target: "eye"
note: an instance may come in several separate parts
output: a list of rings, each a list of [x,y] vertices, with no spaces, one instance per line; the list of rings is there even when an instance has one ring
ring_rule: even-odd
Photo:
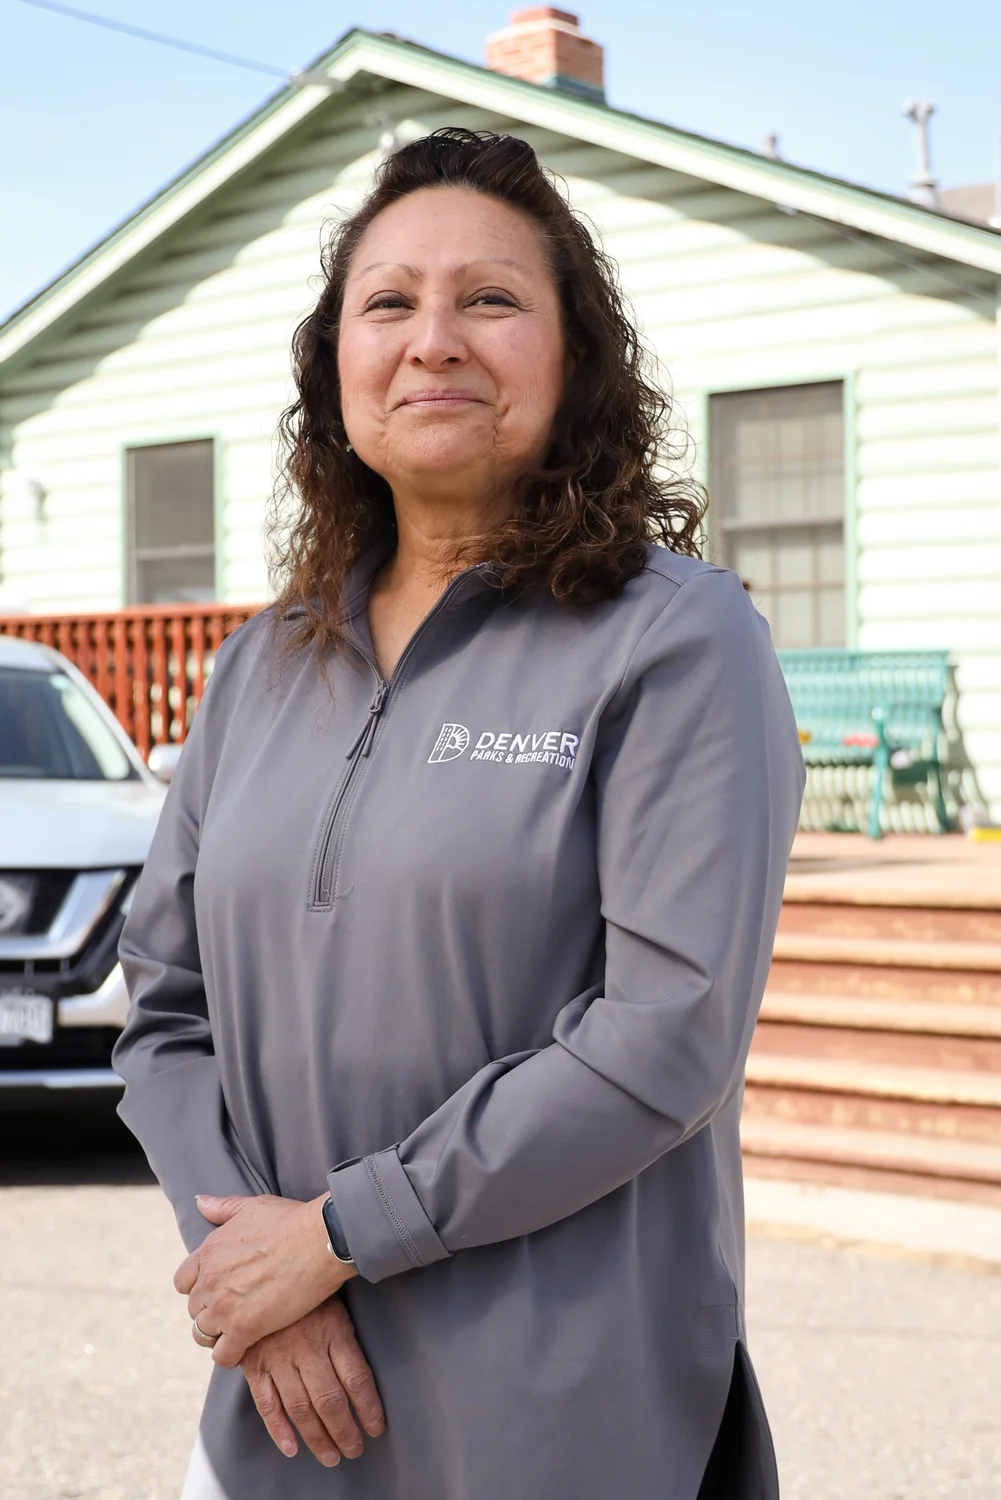
[[[364,312],[382,310],[394,310],[405,309],[410,306],[409,300],[402,294],[386,292],[378,294],[365,305]]]
[[[497,289],[486,289],[476,293],[470,300],[470,305],[498,306],[512,308],[517,306],[515,300],[508,294]]]

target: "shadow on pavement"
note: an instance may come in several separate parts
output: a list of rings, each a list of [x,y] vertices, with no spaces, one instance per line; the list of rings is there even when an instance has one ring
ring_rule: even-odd
[[[117,1117],[110,1102],[88,1104],[86,1108],[67,1106],[59,1109],[21,1110],[0,1113],[0,1187],[71,1185],[147,1185],[156,1182],[141,1149]]]

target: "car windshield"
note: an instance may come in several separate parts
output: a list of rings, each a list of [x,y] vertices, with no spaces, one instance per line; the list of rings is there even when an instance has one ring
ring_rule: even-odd
[[[0,667],[0,779],[91,780],[135,780],[137,773],[122,746],[86,692],[65,673]]]

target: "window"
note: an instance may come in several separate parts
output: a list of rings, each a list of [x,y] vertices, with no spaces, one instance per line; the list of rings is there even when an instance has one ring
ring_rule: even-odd
[[[122,780],[138,778],[121,744],[86,693],[64,673],[0,667],[0,779],[87,780]]]
[[[844,646],[845,640],[843,394],[841,381],[711,396],[710,411],[714,546],[721,562],[741,575],[755,603],[769,621],[777,647]]]
[[[213,443],[209,440],[135,448],[128,450],[129,602],[140,604],[208,602],[214,598],[215,569]]]

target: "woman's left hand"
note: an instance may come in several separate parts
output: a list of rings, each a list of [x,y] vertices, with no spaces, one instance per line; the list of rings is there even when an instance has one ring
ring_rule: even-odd
[[[211,1352],[218,1365],[237,1367],[250,1347],[267,1335],[291,1325],[325,1301],[356,1271],[331,1255],[320,1210],[324,1195],[307,1203],[271,1196],[249,1197],[197,1197],[198,1212],[218,1227],[183,1261],[174,1277],[175,1290],[188,1296],[188,1313],[206,1336],[219,1336]]]

